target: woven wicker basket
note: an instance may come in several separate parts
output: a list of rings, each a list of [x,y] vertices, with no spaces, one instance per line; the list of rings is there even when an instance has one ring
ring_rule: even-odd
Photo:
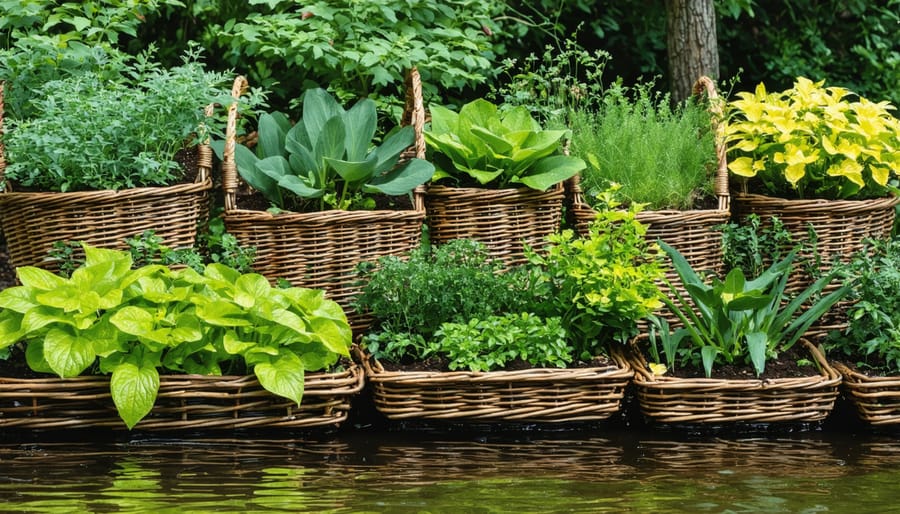
[[[709,378],[683,378],[652,375],[642,354],[636,349],[630,353],[628,358],[635,371],[634,381],[639,404],[644,416],[650,420],[662,423],[711,424],[741,422],[767,423],[778,422],[810,422],[824,420],[833,409],[841,382],[841,375],[831,367],[819,350],[806,340],[801,340],[801,344],[808,350],[819,365],[821,374],[807,377],[768,379],[742,379],[736,380]]]
[[[158,397],[150,414],[136,425],[134,429],[147,431],[229,429],[265,427],[296,428],[335,426],[347,419],[351,397],[363,388],[363,372],[355,363],[342,373],[306,373],[303,399],[299,406],[289,400],[274,395],[263,388],[254,376],[161,375]],[[66,379],[54,378],[0,378],[0,428],[43,430],[82,429],[95,428],[126,429],[113,404],[109,388],[109,376],[84,376]]]
[[[723,267],[722,252],[722,232],[720,227],[730,220],[730,197],[725,146],[721,144],[723,127],[720,123],[716,129],[716,142],[717,166],[714,181],[714,188],[717,199],[717,207],[712,209],[642,211],[636,216],[639,221],[648,226],[645,238],[654,242],[661,239],[684,255],[694,270],[720,273]],[[567,182],[567,195],[569,199],[569,214],[578,233],[587,235],[589,226],[598,213],[585,202],[577,175]],[[707,77],[701,77],[694,86],[695,94],[705,94],[712,100],[718,98],[713,82]],[[684,288],[675,270],[670,265],[666,270],[666,278],[684,295]],[[673,325],[681,325],[680,320],[672,313],[666,310],[660,313]],[[711,102],[713,109],[717,109],[717,102]]]
[[[618,412],[625,388],[634,374],[621,353],[611,352],[614,364],[604,367],[575,368],[571,369],[543,368],[514,371],[473,372],[461,371],[444,372],[434,371],[386,371],[380,363],[356,347],[355,354],[364,367],[368,383],[372,386],[375,406],[385,417],[395,420],[419,419],[428,420],[461,420],[491,422],[532,422],[555,423],[603,420]]]
[[[860,419],[869,424],[879,426],[900,424],[900,377],[894,376],[871,377],[853,370],[842,363],[836,361],[833,366],[843,377],[843,383],[848,397],[855,406]]]
[[[502,189],[461,188],[438,185],[429,185],[426,190],[425,205],[431,242],[439,244],[458,239],[473,239],[483,243],[491,256],[502,261],[508,266],[525,263],[524,247],[525,243],[537,251],[547,245],[546,236],[559,230],[562,217],[562,209],[565,196],[564,185],[560,183],[546,191],[539,191],[528,188]]]
[[[10,184],[3,176],[6,165],[2,144],[0,147],[0,183],[5,184],[0,197],[0,225],[6,238],[11,267],[37,266],[53,271],[57,270],[59,264],[47,256],[56,241],[83,241],[98,247],[127,249],[125,239],[152,229],[163,240],[163,244],[172,248],[190,248],[195,245],[199,227],[205,225],[209,211],[209,192],[211,188],[212,151],[205,143],[194,148],[197,170],[195,182],[162,187],[144,187],[127,189],[60,193],[56,192],[13,192]],[[3,102],[3,83],[0,81],[0,134],[2,134]]]
[[[329,298],[342,305],[355,332],[364,329],[370,321],[366,316],[356,314],[352,302],[359,290],[356,268],[359,263],[373,261],[382,256],[403,256],[420,244],[425,213],[422,186],[414,190],[412,210],[345,211],[337,210],[306,213],[283,212],[278,214],[241,208],[239,192],[248,191],[248,186],[241,183],[234,160],[237,113],[236,102],[230,107],[222,166],[225,208],[223,215],[227,230],[245,246],[256,247],[256,258],[253,269],[271,280],[284,279],[297,286],[324,290]],[[415,146],[405,153],[405,157],[424,157],[425,146],[421,135],[424,124],[424,108],[418,71],[414,67],[408,75],[406,105],[402,122],[415,128]],[[248,85],[244,77],[237,77],[232,93],[236,99]]]

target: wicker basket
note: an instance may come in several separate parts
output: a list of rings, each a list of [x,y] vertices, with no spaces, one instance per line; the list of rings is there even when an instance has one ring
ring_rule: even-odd
[[[780,422],[810,422],[823,420],[833,410],[841,381],[841,375],[831,367],[819,350],[806,340],[801,340],[801,344],[810,352],[820,367],[820,375],[806,377],[769,379],[744,379],[734,380],[710,378],[683,378],[652,375],[642,354],[635,348],[628,357],[635,371],[634,381],[639,404],[644,416],[650,420],[662,423],[711,424],[741,422],[765,423]]]
[[[508,267],[526,262],[524,251],[525,243],[537,251],[547,245],[546,236],[558,231],[562,217],[562,209],[565,196],[563,184],[559,183],[545,192],[527,188],[501,189],[461,188],[430,184],[426,190],[425,199],[430,239],[432,243],[440,244],[457,239],[473,239],[483,243],[492,257],[502,260]]]
[[[879,426],[900,424],[900,377],[894,376],[871,377],[853,370],[849,367],[839,362],[835,362],[834,367],[843,377],[843,383],[848,397],[855,406],[860,419],[869,424]]]
[[[395,420],[419,419],[424,420],[462,420],[488,422],[531,422],[554,423],[604,420],[619,411],[625,388],[634,374],[621,353],[611,352],[614,364],[604,367],[575,368],[571,369],[543,368],[514,371],[473,372],[461,371],[386,371],[379,362],[356,347],[355,354],[363,364],[368,382],[372,387],[375,406],[385,417]]]
[[[717,136],[716,152],[718,161],[714,183],[718,206],[713,209],[641,211],[637,216],[638,221],[648,226],[645,238],[654,242],[660,239],[676,249],[683,255],[694,270],[721,273],[723,266],[721,226],[729,222],[730,216],[730,197],[725,146],[721,144],[723,127],[720,123],[716,128]],[[567,195],[570,203],[569,214],[578,234],[587,234],[589,225],[595,218],[597,213],[584,199],[578,176],[567,182]],[[706,94],[712,101],[718,97],[712,80],[707,77],[701,77],[694,86],[695,94]],[[684,295],[684,287],[673,267],[666,268],[666,278]],[[667,310],[660,313],[673,325],[681,325],[680,319]],[[712,102],[714,110],[717,104]]]
[[[354,331],[363,330],[370,321],[366,316],[356,314],[352,302],[359,290],[356,268],[359,263],[373,261],[382,256],[403,256],[420,244],[425,213],[422,195],[425,188],[419,187],[413,192],[413,205],[411,210],[344,211],[336,210],[306,213],[287,212],[275,214],[264,211],[241,208],[239,192],[248,191],[248,187],[240,182],[234,157],[237,115],[236,102],[230,107],[222,166],[225,208],[223,215],[227,230],[245,246],[256,247],[256,258],[253,269],[271,280],[284,279],[296,286],[325,290],[327,296],[343,306]],[[418,72],[414,67],[408,75],[406,105],[402,122],[415,128],[415,146],[403,155],[424,158],[424,141],[421,135],[424,124],[424,109]],[[244,77],[237,77],[232,93],[236,99],[248,85]]]
[[[161,375],[158,397],[150,414],[136,425],[134,429],[153,431],[255,428],[261,427],[296,428],[335,426],[347,419],[351,397],[363,388],[363,374],[358,365],[352,364],[346,371],[334,373],[308,373],[305,378],[303,399],[299,406],[289,400],[274,395],[261,386],[254,376]],[[110,395],[109,376],[84,376],[66,379],[54,378],[0,378],[0,428],[51,430],[100,428],[127,429],[117,412]]]
[[[83,241],[98,247],[128,249],[124,239],[152,230],[163,239],[163,244],[172,248],[190,248],[195,245],[199,227],[205,225],[209,211],[209,192],[212,187],[210,175],[212,164],[212,153],[207,144],[195,146],[193,160],[197,167],[195,181],[171,186],[76,192],[13,192],[10,184],[3,176],[6,164],[2,145],[0,145],[0,183],[5,184],[0,197],[0,225],[6,238],[11,267],[37,266],[53,271],[58,270],[58,263],[47,256],[56,241]],[[3,83],[0,83],[0,134],[2,134],[3,102]]]

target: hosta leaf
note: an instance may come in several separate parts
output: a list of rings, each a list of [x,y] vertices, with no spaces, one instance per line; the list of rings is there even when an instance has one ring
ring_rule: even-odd
[[[763,332],[754,332],[746,334],[746,340],[748,352],[757,376],[761,375],[765,369],[767,345],[768,339],[767,334]]]
[[[374,179],[367,186],[368,190],[376,191],[387,195],[396,196],[402,195],[411,191],[420,185],[426,183],[432,178],[435,169],[433,164],[421,159],[412,159],[402,167],[396,168],[390,172]]]
[[[567,180],[575,175],[586,167],[586,163],[579,158],[562,155],[557,155],[544,158],[536,162],[526,176],[520,178],[518,182],[522,183],[532,189],[541,191],[545,191],[557,183]]]
[[[56,374],[63,378],[78,376],[93,363],[96,358],[93,343],[90,339],[79,337],[65,330],[59,329],[50,329],[44,337],[44,357]]]
[[[265,389],[274,394],[290,399],[300,405],[304,390],[304,369],[301,360],[292,353],[284,353],[279,358],[266,362],[262,362],[254,366],[254,374]]]
[[[151,411],[155,403],[159,388],[159,375],[155,366],[149,363],[143,363],[137,364],[129,360],[120,364],[113,369],[110,381],[110,389],[112,398],[120,416],[128,428],[132,428]]]

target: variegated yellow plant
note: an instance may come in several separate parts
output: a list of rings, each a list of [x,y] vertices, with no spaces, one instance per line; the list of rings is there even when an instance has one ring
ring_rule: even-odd
[[[871,102],[842,87],[824,87],[824,81],[815,82],[800,76],[791,89],[768,94],[764,85],[759,83],[754,92],[741,92],[728,105],[729,120],[726,126],[726,142],[729,155],[729,172],[748,181],[752,192],[790,198],[858,199],[884,196],[895,187],[894,181],[900,171],[900,121],[890,113],[896,108],[887,102]]]

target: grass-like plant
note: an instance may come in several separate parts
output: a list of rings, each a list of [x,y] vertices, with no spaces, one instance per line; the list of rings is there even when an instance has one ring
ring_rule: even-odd
[[[605,90],[599,106],[577,105],[570,114],[569,124],[572,130],[570,153],[587,161],[587,168],[580,173],[586,201],[593,204],[596,195],[607,189],[611,183],[621,184],[620,196],[628,202],[647,204],[648,209],[657,210],[668,209],[685,210],[696,208],[713,195],[713,177],[716,164],[715,142],[709,112],[704,104],[693,99],[673,106],[668,95],[653,92],[652,83],[645,83],[630,88],[616,83]]]

